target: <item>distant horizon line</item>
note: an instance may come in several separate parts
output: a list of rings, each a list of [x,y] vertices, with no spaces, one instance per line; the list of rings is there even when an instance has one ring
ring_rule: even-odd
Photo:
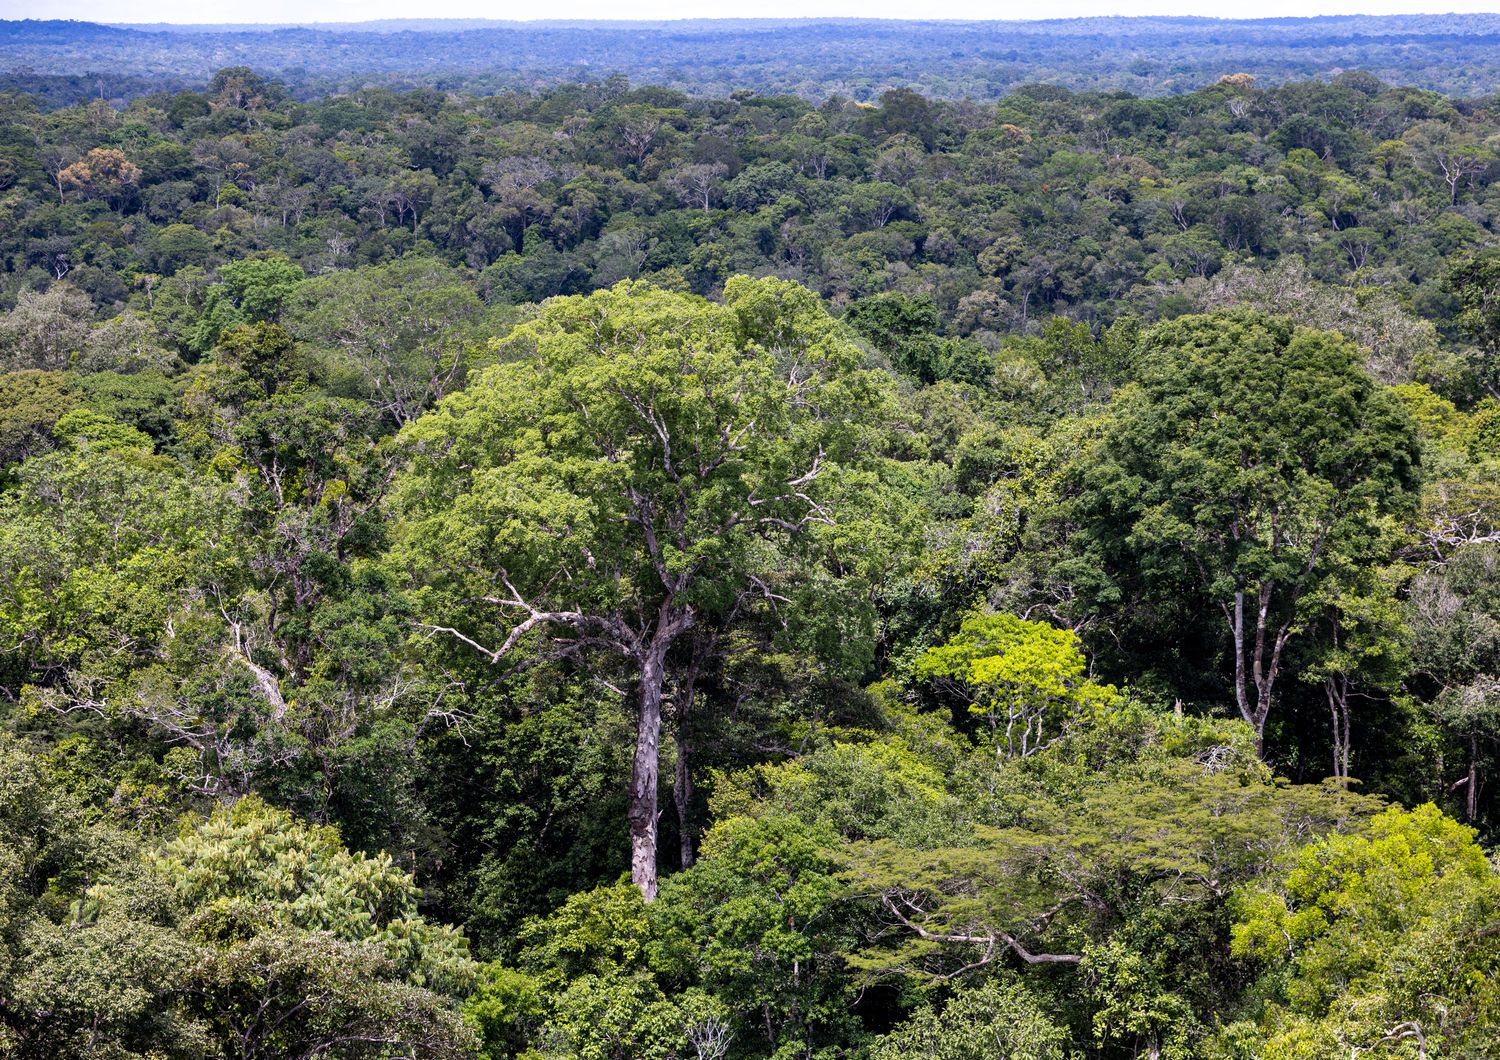
[[[1492,11],[1416,11],[1379,14],[1348,13],[1225,18],[1220,16],[1173,14],[1109,14],[1028,18],[894,17],[846,15],[686,17],[672,18],[653,17],[496,19],[459,16],[412,17],[330,21],[315,20],[251,22],[131,22],[73,18],[48,18],[0,19],[0,25],[45,24],[91,25],[123,30],[269,31],[287,29],[319,30],[376,27],[431,26],[444,23],[467,28],[518,26],[572,28],[583,26],[617,27],[703,23],[790,25],[810,23],[916,23],[985,25],[1147,21],[1195,22],[1237,24],[1300,23],[1323,21],[1386,20],[1406,18],[1455,18],[1500,15],[1499,7]]]

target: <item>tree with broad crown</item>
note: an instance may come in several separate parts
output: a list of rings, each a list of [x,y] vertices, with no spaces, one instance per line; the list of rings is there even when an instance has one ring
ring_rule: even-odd
[[[1336,334],[1294,327],[1289,319],[1242,309],[1175,320],[1149,331],[1137,356],[1136,383],[1119,393],[1103,440],[1083,463],[1083,490],[1079,508],[1084,538],[1121,589],[1158,602],[1193,594],[1221,613],[1231,641],[1232,687],[1239,714],[1254,728],[1261,749],[1286,645],[1305,625],[1308,607],[1329,579],[1384,559],[1389,519],[1414,503],[1418,457],[1416,434],[1400,403],[1359,368],[1359,350]]]
[[[659,747],[670,649],[703,618],[722,625],[758,605],[783,605],[770,580],[799,552],[812,549],[815,529],[833,523],[841,471],[862,460],[889,400],[876,375],[861,370],[861,353],[810,292],[793,282],[735,277],[726,284],[723,304],[630,281],[588,296],[554,299],[497,345],[498,363],[404,431],[415,464],[396,491],[402,522],[396,558],[424,588],[417,595],[430,632],[459,640],[493,663],[525,645],[543,659],[624,660],[638,711],[629,801],[633,879],[649,901],[656,894]]]

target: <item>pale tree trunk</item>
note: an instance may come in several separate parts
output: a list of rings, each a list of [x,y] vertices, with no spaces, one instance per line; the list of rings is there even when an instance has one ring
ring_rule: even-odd
[[[1275,685],[1279,672],[1282,651],[1290,634],[1290,624],[1271,630],[1269,617],[1275,582],[1260,584],[1257,590],[1254,636],[1246,636],[1246,594],[1243,589],[1236,590],[1232,607],[1227,608],[1232,633],[1235,665],[1234,685],[1237,708],[1242,718],[1254,730],[1257,755],[1264,758],[1265,727],[1272,707]]]
[[[1246,656],[1244,630],[1244,592],[1236,590],[1231,620],[1235,667],[1234,689],[1236,698],[1236,705],[1244,721],[1254,725],[1254,713],[1250,705],[1246,681]],[[1259,751],[1259,729],[1257,729],[1257,750]]]
[[[639,677],[637,735],[630,787],[628,816],[631,834],[631,863],[632,881],[641,891],[647,902],[654,901],[657,893],[658,785],[664,673],[665,644],[653,642],[646,654]]]
[[[1334,674],[1325,679],[1325,689],[1331,716],[1333,776],[1346,785],[1350,776],[1350,766],[1351,720],[1349,706],[1349,686],[1347,676]]]
[[[637,690],[638,708],[636,744],[629,790],[628,816],[631,834],[631,864],[632,880],[648,903],[654,901],[658,887],[658,795],[662,717],[667,656],[675,640],[694,623],[692,609],[677,607],[670,603],[662,605],[654,632],[641,657]]]
[[[1235,672],[1234,688],[1237,708],[1242,718],[1254,730],[1256,754],[1264,758],[1264,729],[1269,710],[1269,685],[1264,684],[1261,673],[1260,647],[1263,642],[1263,635],[1257,635],[1252,666],[1250,658],[1252,651],[1247,647],[1245,625],[1245,593],[1236,591],[1231,622],[1234,646]],[[1251,702],[1251,687],[1255,688],[1255,703]]]
[[[1466,798],[1466,816],[1468,821],[1472,823],[1477,817],[1479,779],[1478,775],[1479,737],[1477,733],[1471,733],[1469,740],[1469,762]]]

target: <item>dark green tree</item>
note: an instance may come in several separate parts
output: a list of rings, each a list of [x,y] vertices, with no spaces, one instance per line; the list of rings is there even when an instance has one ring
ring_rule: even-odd
[[[1413,427],[1400,404],[1362,371],[1357,350],[1335,334],[1297,328],[1289,320],[1246,311],[1231,311],[1161,324],[1145,336],[1137,361],[1136,385],[1123,389],[1114,402],[1105,434],[1080,467],[1082,541],[1113,579],[1114,603],[1169,601],[1188,591],[1219,617],[1228,642],[1233,700],[1262,747],[1288,645],[1306,624],[1308,606],[1331,577],[1384,560],[1388,547],[1387,521],[1411,509],[1417,478],[1418,448]]]

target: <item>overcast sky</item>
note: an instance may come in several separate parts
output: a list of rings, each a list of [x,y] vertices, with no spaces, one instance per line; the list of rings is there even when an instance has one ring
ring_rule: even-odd
[[[661,19],[682,18],[850,16],[905,18],[1001,19],[1098,15],[1196,14],[1223,17],[1268,17],[1325,14],[1467,13],[1500,10],[1500,0],[1261,0],[1255,3],[1227,4],[1210,0],[1052,0],[1048,3],[971,0],[661,0],[552,0],[548,4],[496,3],[491,0],[432,0],[415,4],[408,0],[258,0],[254,3],[195,0],[0,0],[0,18],[62,18],[122,23],[169,22],[181,23],[355,21],[389,18],[630,18]]]

